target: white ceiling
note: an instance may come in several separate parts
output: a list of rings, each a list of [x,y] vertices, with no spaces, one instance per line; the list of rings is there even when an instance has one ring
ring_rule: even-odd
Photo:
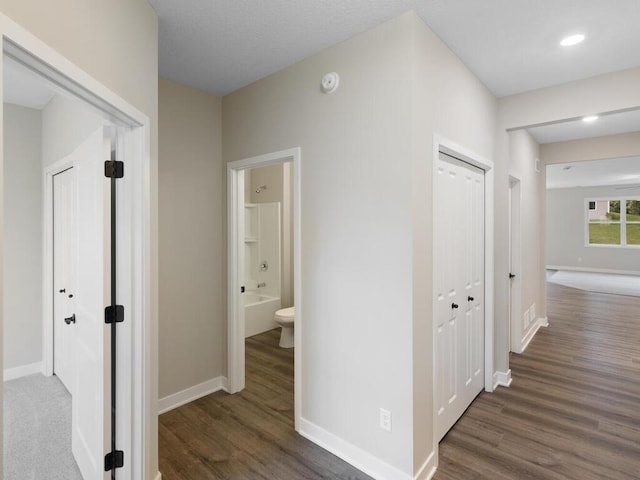
[[[409,10],[413,9],[497,96],[503,96],[633,67],[640,66],[640,0],[453,0],[280,0],[258,1],[204,0],[149,0],[160,17],[160,75],[222,96]],[[588,36],[582,44],[568,49],[559,47],[558,43],[564,36],[581,31]]]
[[[546,176],[547,188],[562,188],[617,185],[640,185],[640,157],[630,157],[625,158],[567,163],[550,165],[546,166]]]
[[[640,131],[640,110],[633,110],[628,112],[600,115],[595,122],[587,123],[582,121],[581,119],[528,128],[527,130],[539,144],[544,144],[610,135]]]
[[[42,110],[56,94],[55,90],[47,84],[46,80],[41,77],[5,55],[3,63],[3,102],[18,105],[29,108]]]

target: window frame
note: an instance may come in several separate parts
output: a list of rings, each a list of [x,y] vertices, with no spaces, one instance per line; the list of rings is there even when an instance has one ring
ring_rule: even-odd
[[[636,249],[640,248],[640,244],[627,244],[627,201],[632,200],[640,200],[639,198],[625,196],[623,197],[590,197],[584,199],[583,217],[584,219],[584,243],[585,247],[607,248],[615,248]],[[590,202],[605,202],[605,200],[609,206],[611,201],[620,201],[620,220],[614,224],[620,224],[620,244],[598,244],[590,243],[590,232],[589,228],[590,224],[589,213],[591,211],[597,210],[597,203],[595,209],[590,209]],[[631,222],[634,224],[638,224],[638,222]]]

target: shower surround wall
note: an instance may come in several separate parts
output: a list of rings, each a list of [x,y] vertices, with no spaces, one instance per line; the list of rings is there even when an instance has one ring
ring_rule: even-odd
[[[281,306],[280,288],[281,282],[280,273],[281,231],[280,202],[259,204],[245,203],[245,266],[245,282],[246,291],[244,295],[245,309],[245,338],[277,327],[273,319],[275,313]]]
[[[282,307],[294,306],[293,285],[293,211],[292,207],[293,191],[293,183],[291,179],[291,163],[287,162],[252,169],[245,172],[245,201],[251,203],[262,203],[281,202],[281,280],[280,293]],[[267,189],[261,189],[264,185]]]

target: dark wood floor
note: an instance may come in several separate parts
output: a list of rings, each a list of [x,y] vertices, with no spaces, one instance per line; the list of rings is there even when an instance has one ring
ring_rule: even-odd
[[[246,339],[246,389],[232,396],[220,391],[159,416],[159,437],[160,470],[164,480],[204,480],[213,479],[256,480],[306,480],[335,479],[370,480],[368,476],[294,432],[293,349],[278,348],[279,329]]]
[[[512,388],[500,388],[492,394],[482,393],[440,444],[440,465],[434,480],[608,480],[640,479],[640,298],[591,293],[549,283],[548,327],[540,330],[523,355],[511,355]],[[293,432],[293,351],[277,348],[278,332],[274,331],[247,340],[247,389],[236,395],[214,394],[160,416],[160,465],[164,480],[239,479],[369,479],[366,475]]]
[[[557,285],[548,284],[548,315],[550,327],[540,330],[523,355],[512,354],[510,361],[513,379],[511,388],[500,388],[493,394],[482,393],[440,444],[440,464],[435,480],[569,479],[582,480],[611,480],[640,479],[640,298],[586,292]]]

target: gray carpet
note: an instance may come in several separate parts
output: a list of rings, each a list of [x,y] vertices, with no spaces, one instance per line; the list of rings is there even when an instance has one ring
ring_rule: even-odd
[[[81,475],[71,451],[71,396],[56,376],[46,377],[39,374],[4,382],[4,480],[83,480]]]
[[[634,296],[640,296],[640,276],[615,274],[597,273],[577,271],[553,271],[547,270],[547,281],[553,283],[593,292],[621,295]]]

